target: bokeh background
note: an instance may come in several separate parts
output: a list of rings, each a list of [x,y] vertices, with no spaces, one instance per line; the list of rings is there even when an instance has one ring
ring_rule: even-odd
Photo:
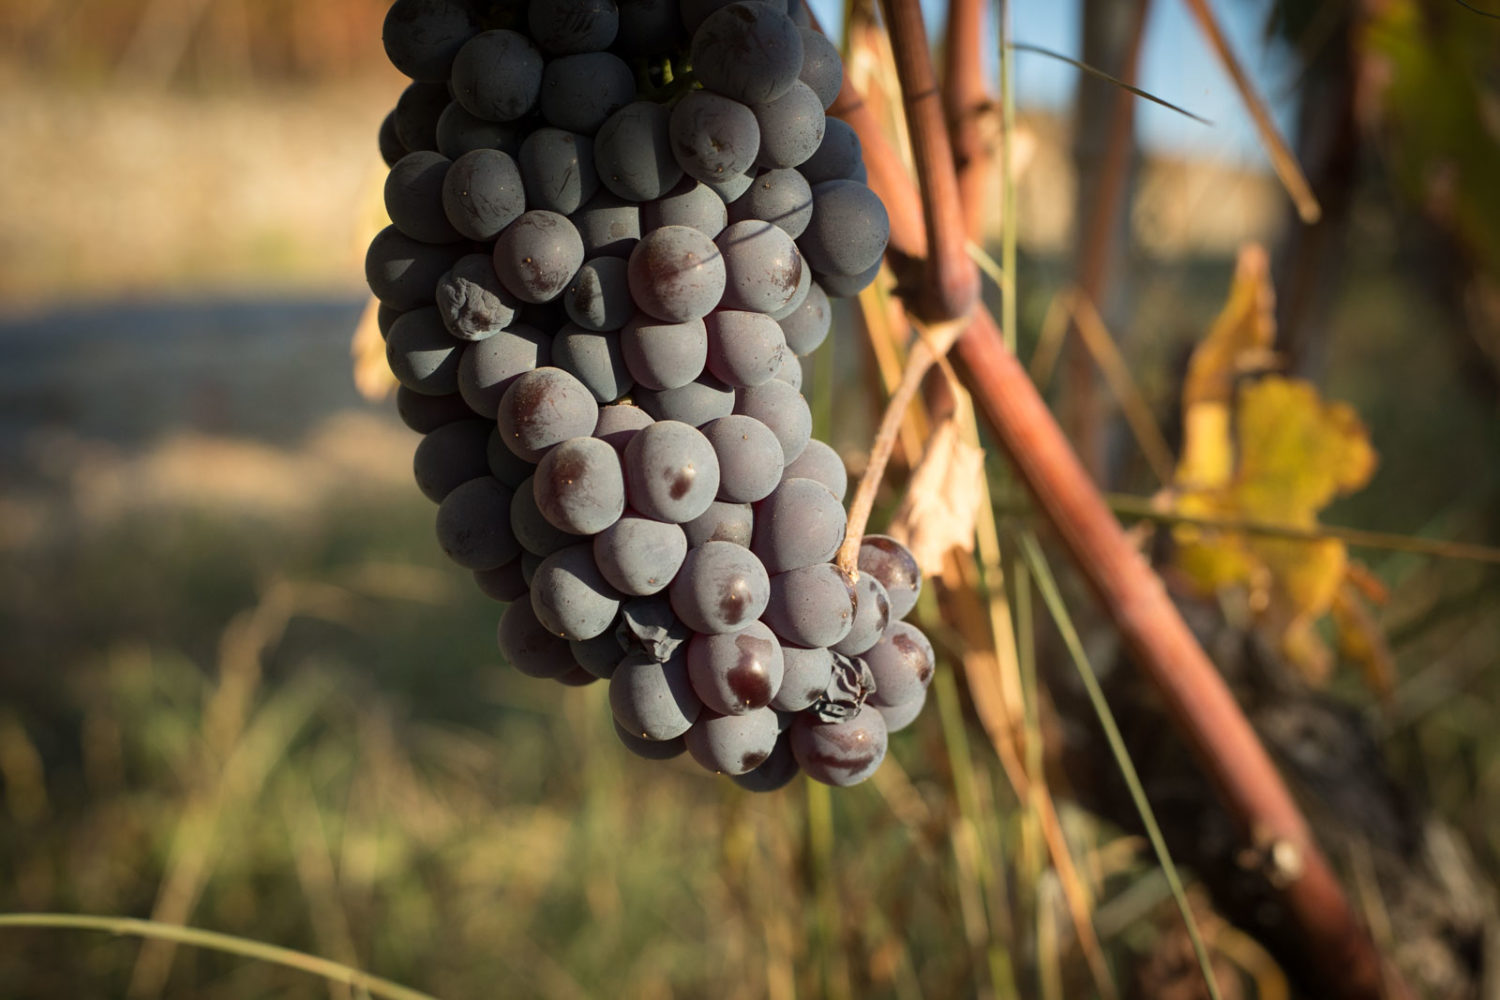
[[[376,129],[405,81],[383,62],[380,0],[0,0],[0,694],[0,909],[147,916],[297,947],[445,997],[1049,997],[1094,995],[1030,801],[1018,801],[973,716],[953,640],[929,598],[921,608],[945,659],[927,709],[871,784],[834,794],[812,784],[757,798],[679,762],[638,762],[615,743],[602,686],[573,691],[521,677],[498,660],[492,637],[498,610],[439,556],[430,506],[409,482],[414,435],[353,385],[350,341],[363,310],[362,247],[381,222]],[[1381,460],[1369,485],[1327,511],[1329,522],[1404,534],[1500,543],[1500,24],[1450,2],[1219,3],[1223,24],[1325,197],[1327,223],[1300,228],[1231,84],[1178,3],[1151,4],[1136,82],[1213,124],[1141,103],[1127,151],[1127,200],[1107,228],[1112,277],[1101,307],[1145,399],[1172,439],[1187,355],[1224,304],[1241,245],[1265,243],[1279,273],[1285,366],[1357,411]],[[1317,692],[1368,739],[1350,751],[1403,794],[1400,826],[1441,831],[1457,929],[1493,940],[1494,876],[1500,869],[1499,574],[1476,559],[1438,559],[1376,549],[1355,551],[1383,596],[1373,612],[1390,673],[1372,682],[1347,649]],[[1098,115],[1118,91],[1044,56],[1017,57],[1020,344],[1033,352],[1088,233]],[[1061,817],[1122,992],[1140,996],[1200,996],[1168,896],[1140,836],[1095,789],[1114,780],[1107,757],[1049,753]],[[356,992],[272,964],[126,938],[0,930],[0,996],[352,997]],[[817,428],[858,472],[882,403],[855,311],[847,307],[808,376]],[[1014,3],[1014,38],[1105,65],[1127,44],[1098,3]],[[1277,996],[1276,965],[1192,888],[1236,996]],[[1098,474],[1110,490],[1144,495],[1152,481],[1101,388]],[[1463,940],[1438,956],[1432,996],[1478,996],[1494,970]],[[1230,594],[1206,602],[1216,635],[1251,635]],[[1076,725],[1062,691],[1043,721],[1058,748]],[[1074,607],[1104,665],[1114,655],[1080,591]],[[1040,620],[1043,682],[1070,669]],[[1376,927],[1385,905],[1375,876],[1356,896]],[[1023,517],[999,456],[990,457],[994,488]],[[829,26],[841,24],[840,4],[812,4]],[[1286,745],[1319,746],[1318,725]],[[900,470],[881,510],[900,500]]]

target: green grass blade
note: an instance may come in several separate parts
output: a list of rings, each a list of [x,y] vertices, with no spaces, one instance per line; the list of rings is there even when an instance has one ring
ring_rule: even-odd
[[[305,972],[364,991],[371,996],[394,1000],[437,1000],[432,996],[333,961],[283,947],[211,931],[141,919],[52,913],[0,914],[0,928],[86,930],[166,941],[244,957]]]
[[[1180,878],[1111,711],[1061,597],[1047,561],[1033,533],[1025,530],[1017,535],[1023,557],[1030,568],[1037,587],[1054,621],[1076,667],[1147,833],[1182,917],[1212,1000],[1220,1000],[1221,994],[1196,922],[1185,894]]]

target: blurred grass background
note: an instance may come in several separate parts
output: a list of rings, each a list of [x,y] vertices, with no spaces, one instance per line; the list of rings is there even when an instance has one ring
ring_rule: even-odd
[[[352,391],[347,344],[362,305],[360,261],[383,174],[373,135],[402,84],[378,48],[382,0],[7,0],[0,20],[0,444],[0,909],[152,916],[301,948],[445,997],[1066,997],[1094,995],[1029,803],[1018,803],[970,710],[955,659],[946,656],[930,704],[871,784],[835,793],[800,783],[774,796],[752,797],[684,762],[639,762],[615,744],[602,686],[572,691],[521,677],[498,661],[492,637],[498,610],[439,558],[428,504],[408,482],[415,435]],[[1500,434],[1491,387],[1456,348],[1464,321],[1412,275],[1412,217],[1376,188],[1360,201],[1327,332],[1326,393],[1352,402],[1369,425],[1383,464],[1370,488],[1334,508],[1329,520],[1390,531],[1493,532]],[[1473,566],[1374,555],[1368,561],[1393,592],[1384,614],[1403,674],[1384,747],[1461,832],[1491,877],[1500,865],[1496,575]],[[1184,356],[1221,305],[1239,242],[1280,233],[1283,209],[1274,181],[1258,171],[1169,154],[1146,157],[1135,189],[1123,348],[1157,413],[1172,413]],[[263,963],[121,938],[5,930],[0,948],[0,996],[351,997],[351,991]],[[1124,992],[1164,996],[1162,982],[1191,982],[1168,899],[1140,840],[1061,800],[1062,820]],[[1053,295],[1066,282],[1073,199],[1067,123],[1037,112],[1023,116],[1021,330],[1023,354],[1034,345]],[[813,401],[821,426],[857,471],[880,405],[848,310],[812,384],[838,387]],[[1215,952],[1238,996],[1266,995],[1264,962],[1221,927]],[[1143,490],[1147,478],[1127,462],[1121,486]],[[1341,695],[1368,708],[1370,696],[1344,678]],[[923,623],[946,636],[928,598]]]

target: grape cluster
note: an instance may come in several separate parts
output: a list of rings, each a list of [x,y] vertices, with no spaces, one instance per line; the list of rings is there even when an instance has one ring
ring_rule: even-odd
[[[808,24],[799,0],[396,0],[385,21],[384,44],[394,65],[413,79],[380,129],[390,225],[373,239],[365,262],[405,423],[423,435],[413,463],[419,489],[438,505],[437,534],[444,551],[505,607],[498,627],[499,650],[520,672],[576,686],[607,679],[617,734],[627,748],[652,759],[685,753],[750,789],[773,790],[801,772],[838,786],[868,778],[883,758],[889,732],[911,723],[923,705],[934,662],[927,639],[902,619],[915,604],[922,576],[910,553],[885,535],[864,538],[853,584],[831,561],[845,534],[846,471],[833,449],[813,438],[798,358],[818,348],[830,330],[829,297],[852,296],[874,279],[890,233],[884,206],[867,186],[858,138],[826,113],[843,83],[838,51]]]

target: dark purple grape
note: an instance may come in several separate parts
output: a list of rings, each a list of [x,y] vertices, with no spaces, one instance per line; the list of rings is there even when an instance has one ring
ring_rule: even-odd
[[[888,627],[883,636],[862,655],[875,678],[876,690],[870,697],[877,704],[896,706],[915,700],[930,684],[935,668],[935,657],[930,643],[921,631],[906,621],[895,621]]]
[[[366,255],[365,266],[367,282],[372,292],[382,303],[396,310],[405,312],[433,304],[437,283],[463,254],[464,245],[433,245],[411,239],[392,225],[382,230],[372,241]]]
[[[500,29],[481,32],[466,42],[454,58],[451,77],[453,96],[467,111],[481,119],[500,122],[512,121],[522,117],[536,105],[541,88],[543,68],[543,57],[525,36],[509,30]]]
[[[799,356],[806,356],[821,346],[830,331],[832,315],[827,295],[817,282],[813,282],[803,303],[790,315],[778,321],[787,344],[793,353]]]
[[[505,392],[520,375],[540,367],[546,367],[550,363],[551,344],[540,332],[529,326],[517,323],[481,341],[467,345],[460,360],[457,375],[458,390],[476,414],[493,420]]]
[[[783,448],[784,461],[793,462],[802,453],[811,437],[811,413],[806,401],[796,389],[776,378],[760,385],[739,390],[735,412],[753,417],[764,423],[775,433]]]
[[[539,622],[529,601],[518,599],[509,605],[501,616],[497,631],[497,642],[502,656],[521,673],[531,677],[542,679],[559,677],[573,669],[575,665],[567,642],[551,632]]]
[[[563,548],[583,542],[584,538],[561,530],[548,521],[541,512],[534,496],[534,477],[527,477],[515,489],[510,512],[510,527],[521,549],[539,559]]]
[[[778,738],[775,748],[767,759],[755,769],[744,774],[731,776],[731,780],[740,787],[748,791],[764,793],[776,791],[786,786],[796,777],[800,769],[791,750],[789,736],[783,735]]]
[[[392,168],[387,177],[384,188],[384,199],[387,212],[396,228],[413,239],[428,243],[449,243],[461,239],[460,235],[445,215],[443,203],[444,180],[449,171],[450,161],[438,152],[418,151],[406,154]]]
[[[419,81],[407,86],[398,99],[393,115],[393,127],[399,140],[408,151],[437,150],[437,124],[449,100],[447,87],[443,83]]]
[[[699,427],[713,420],[733,412],[736,395],[735,390],[706,373],[692,382],[675,389],[659,391],[638,388],[634,395],[637,403],[659,421],[675,420]]]
[[[584,260],[584,248],[580,235],[566,216],[543,210],[531,210],[521,215],[498,236],[494,251],[495,270],[501,281],[512,294],[526,303],[547,303],[558,297],[568,286]]]
[[[696,318],[683,322],[661,322],[641,312],[620,331],[619,341],[624,362],[635,382],[644,388],[659,391],[678,388],[694,381],[703,372],[708,352],[708,341],[704,321]]]
[[[756,104],[772,100],[782,95],[798,81],[803,55],[802,37],[797,27],[783,12],[763,3],[742,2],[731,4],[709,15],[694,33],[691,51],[693,70],[705,88],[746,104]]]
[[[415,392],[435,396],[451,394],[459,389],[458,374],[460,358],[464,345],[448,333],[436,308],[428,306],[404,313],[393,323],[386,341],[386,354],[392,373],[401,385]]]
[[[440,546],[452,560],[467,569],[476,570],[495,569],[518,557],[522,551],[510,527],[510,510],[512,491],[491,477],[485,476],[469,481],[450,491],[438,508],[436,528]]]
[[[617,720],[612,720],[614,729],[621,743],[633,754],[644,759],[658,761],[671,759],[683,754],[686,748],[684,739],[680,736],[669,740],[659,741],[641,738],[625,730]]]
[[[457,393],[435,396],[424,395],[400,385],[396,393],[396,404],[399,417],[408,428],[419,433],[427,434],[448,423],[472,417],[473,413]]]
[[[684,226],[668,226],[648,232],[632,251],[629,260],[629,277],[632,296],[643,311],[664,322],[683,322],[702,318],[717,306],[724,294],[726,277],[725,262],[716,243],[698,230]]]
[[[882,265],[882,261],[877,261],[866,270],[853,276],[830,273],[815,272],[819,283],[828,296],[835,298],[853,298],[873,283],[880,272]]]
[[[486,449],[493,427],[492,422],[481,420],[461,420],[444,425],[425,435],[415,450],[413,460],[414,476],[419,489],[430,500],[439,503],[456,488],[469,480],[489,475]]]
[[[714,499],[719,483],[719,469],[716,455],[708,439],[693,426],[677,421],[657,421],[636,433],[625,448],[624,461],[629,506],[648,517],[675,523],[685,523],[703,513]]]
[[[887,749],[888,735],[884,720],[876,707],[866,704],[853,719],[831,723],[821,721],[814,715],[804,713],[798,716],[789,732],[792,751],[803,771],[818,782],[841,787],[856,784],[871,776],[883,760]]]
[[[747,503],[732,503],[715,500],[704,513],[683,525],[690,547],[698,547],[709,541],[726,541],[748,548],[753,537],[753,507]]]
[[[595,137],[596,166],[601,182],[616,195],[629,201],[642,202],[662,197],[681,179],[683,172],[672,152],[669,127],[669,112],[661,105],[647,101],[636,101],[614,112],[599,129]]]
[[[533,482],[533,492],[539,510],[555,527],[574,534],[591,535],[604,531],[619,520],[625,509],[625,489],[620,457],[609,444],[591,436],[580,436],[565,441],[549,450],[538,463]]]
[[[562,328],[552,342],[552,364],[570,373],[585,385],[601,404],[614,402],[630,391],[633,383],[621,352],[618,334],[592,332],[570,323]]]
[[[492,122],[472,115],[454,100],[442,112],[436,126],[436,139],[438,151],[451,159],[456,159],[469,152],[480,149],[495,149],[514,157],[519,153],[523,131],[521,122]]]
[[[619,611],[621,595],[608,584],[594,563],[591,544],[583,543],[559,550],[546,557],[538,567],[531,581],[531,603],[538,620],[551,631],[568,640],[587,640],[603,634],[611,628]]]
[[[857,135],[849,125],[840,118],[826,118],[824,135],[817,151],[797,168],[811,186],[832,180],[854,179],[863,162],[861,145]]]
[[[675,51],[681,44],[682,27],[679,17],[677,0],[619,0],[619,26],[614,45],[614,49],[627,56],[658,55]]]
[[[796,169],[773,169],[758,174],[748,189],[727,208],[730,221],[762,220],[774,224],[795,240],[804,232],[812,216],[813,209],[811,187]]]
[[[825,35],[810,28],[803,28],[801,32],[804,50],[799,79],[814,91],[825,111],[833,104],[842,88],[843,80],[843,65],[838,49]]]
[[[525,188],[527,208],[548,210],[569,216],[589,201],[598,190],[599,184],[594,164],[592,140],[587,136],[557,128],[540,128],[530,134],[521,145],[517,162]]]
[[[780,445],[773,432],[759,421],[751,417],[732,414],[709,422],[700,429],[714,448],[719,463],[720,479],[717,499],[730,502],[753,502],[765,499],[778,489],[784,464]]]
[[[571,216],[583,242],[587,256],[591,258],[602,256],[628,258],[641,236],[641,210],[637,204],[623,199],[608,190],[601,190],[585,205]]]
[[[513,489],[519,488],[522,483],[528,481],[535,473],[535,464],[524,460],[514,454],[503,442],[500,436],[498,427],[494,421],[487,421],[490,431],[485,450],[488,469],[495,478]]]
[[[669,193],[641,206],[642,225],[649,231],[668,226],[679,225],[697,229],[712,240],[728,223],[727,207],[711,187],[691,177],[685,177]]]
[[[846,468],[838,453],[826,443],[815,438],[810,440],[803,452],[794,462],[788,463],[783,473],[783,479],[802,478],[822,483],[841,504],[847,494],[848,480]]]
[[[890,603],[884,588],[871,574],[861,573],[854,584],[855,612],[852,626],[848,635],[832,647],[833,652],[851,657],[863,655],[882,638],[891,622]]]
[[[825,133],[824,107],[818,94],[807,84],[798,79],[782,96],[754,106],[753,113],[759,127],[761,140],[756,162],[758,166],[769,168],[794,168],[807,160],[818,150]]]
[[[688,553],[681,569],[669,588],[672,606],[678,617],[693,630],[705,633],[714,633],[738,631],[760,616],[767,606],[769,585],[764,567],[749,550],[729,542],[710,541]]]
[[[782,364],[777,373],[775,378],[786,383],[800,392],[803,382],[803,369],[800,359],[789,350],[784,354]]]
[[[680,525],[655,520],[628,513],[594,537],[593,546],[595,561],[607,581],[624,595],[647,596],[665,589],[678,571],[688,550],[686,537]]]
[[[580,667],[596,678],[609,680],[625,653],[612,629],[591,639],[570,641],[569,646],[573,657]]]
[[[755,535],[751,548],[766,566],[768,572],[775,574],[827,562],[832,559],[844,537],[846,517],[842,504],[821,484],[809,479],[789,479],[782,482],[762,501],[756,505]]]
[[[770,577],[770,596],[762,618],[785,643],[809,648],[832,646],[843,639],[851,630],[854,610],[852,588],[836,565],[824,561]]]
[[[548,449],[568,439],[590,435],[598,419],[598,405],[592,393],[577,379],[561,369],[548,367],[526,372],[517,377],[505,391],[498,408],[498,422],[501,434],[507,446],[520,457],[528,461],[539,461]]]
[[[783,679],[770,706],[783,712],[800,712],[823,698],[833,679],[834,661],[831,652],[825,648],[803,648],[795,646],[783,646]]]
[[[881,199],[866,186],[854,180],[835,180],[813,185],[814,214],[807,229],[798,240],[798,245],[814,270],[822,274],[857,277],[880,263],[889,239],[889,219]]]
[[[722,297],[722,308],[774,313],[788,305],[797,293],[805,264],[795,242],[779,226],[760,220],[747,220],[729,224],[714,241],[721,252],[725,279]]]
[[[909,549],[891,537],[883,535],[867,535],[862,538],[856,566],[861,573],[869,573],[877,579],[886,590],[891,607],[891,617],[893,621],[905,618],[917,603],[922,584],[922,571]]]
[[[884,719],[889,733],[894,733],[906,728],[919,716],[925,704],[928,690],[924,688],[918,698],[895,706],[874,705]]]
[[[388,58],[397,69],[416,80],[447,82],[456,53],[477,30],[469,5],[458,0],[395,0],[386,15],[381,36]]]
[[[769,758],[776,745],[778,736],[778,721],[774,712],[766,708],[761,708],[739,715],[720,715],[704,711],[683,738],[689,753],[700,766],[713,773],[739,775],[752,771]]]
[[[758,312],[723,309],[711,313],[705,320],[707,339],[707,367],[712,374],[727,385],[742,387],[760,385],[774,378],[787,351],[784,335],[779,324],[769,316]]]
[[[475,570],[472,574],[481,592],[495,601],[506,603],[517,601],[527,596],[528,590],[521,568],[519,557],[499,567],[489,570]]]
[[[563,297],[564,306],[570,319],[584,330],[598,332],[619,330],[635,315],[635,306],[630,293],[627,262],[619,257],[601,256],[586,261],[575,275]]]
[[[552,54],[595,52],[608,48],[615,39],[621,17],[614,0],[530,0],[528,7],[528,25],[531,36],[543,51]]]
[[[653,418],[639,407],[626,403],[621,403],[601,407],[593,435],[610,444],[623,456],[630,441],[638,431],[654,423]]]
[[[619,57],[610,52],[586,52],[552,59],[543,73],[539,108],[544,119],[552,125],[583,135],[593,136],[612,114],[629,104],[635,94],[635,79],[630,67]]]
[[[673,152],[684,171],[697,180],[715,182],[746,172],[756,161],[760,138],[755,113],[744,104],[705,90],[695,90],[683,95],[672,110],[669,125]]]
[[[695,634],[688,643],[687,666],[694,689],[706,707],[719,714],[736,715],[762,708],[772,703],[782,683],[784,669],[782,649],[771,630],[758,620],[738,632],[714,634]]]
[[[627,734],[644,740],[667,741],[684,735],[701,713],[702,706],[689,683],[684,655],[680,654],[665,662],[659,662],[640,652],[624,656],[610,681],[609,696],[614,719]]]
[[[521,216],[526,206],[526,191],[520,171],[511,157],[499,149],[476,149],[459,157],[448,170],[442,187],[442,201],[447,219],[456,231],[472,241],[491,241]]]

